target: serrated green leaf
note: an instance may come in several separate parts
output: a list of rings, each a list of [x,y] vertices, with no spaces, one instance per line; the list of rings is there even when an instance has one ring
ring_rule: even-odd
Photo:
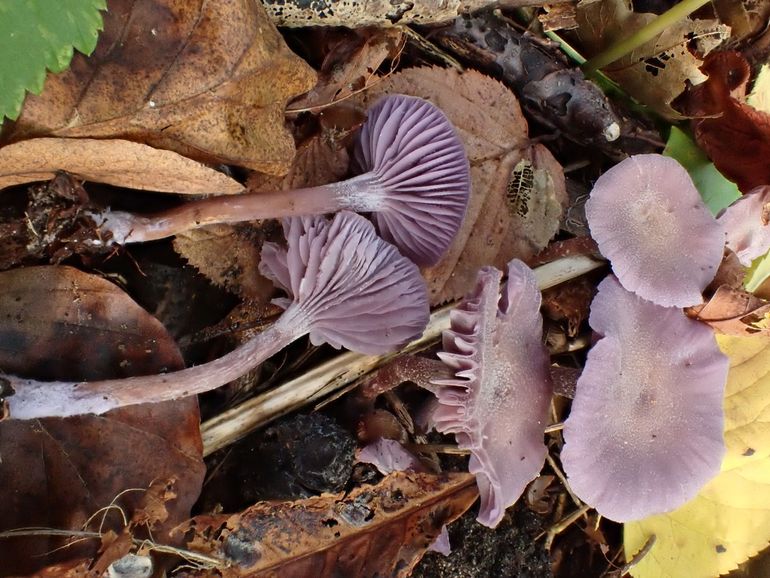
[[[106,0],[0,0],[0,121],[5,117],[14,120],[19,116],[26,90],[39,95],[43,87],[47,69],[54,73],[63,71],[69,64],[73,55],[73,48],[89,56],[96,46],[98,33],[102,28],[102,17],[100,11],[106,9]]]
[[[663,154],[677,160],[688,172],[705,203],[715,215],[741,196],[736,184],[724,177],[709,160],[703,152],[696,144],[691,137],[677,127],[672,127],[668,141]]]

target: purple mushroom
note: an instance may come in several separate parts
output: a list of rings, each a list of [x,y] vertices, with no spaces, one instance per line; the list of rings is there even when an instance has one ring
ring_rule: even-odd
[[[623,286],[643,298],[663,306],[685,307],[702,302],[702,292],[715,275],[722,258],[725,240],[723,230],[706,207],[686,170],[674,159],[655,154],[630,156],[606,172],[597,180],[586,204],[586,214],[591,233],[603,255],[611,261],[613,271]]]
[[[437,263],[457,233],[465,213],[470,191],[469,163],[463,146],[455,130],[442,111],[426,100],[404,95],[392,95],[383,98],[371,108],[357,140],[354,158],[362,174],[341,182],[290,191],[221,196],[186,203],[177,208],[147,216],[108,211],[94,216],[103,234],[110,233],[116,243],[132,243],[161,239],[197,227],[219,223],[229,223],[290,216],[320,214],[345,210],[374,213],[379,233],[420,266]]]
[[[371,223],[362,217],[350,212],[341,212],[330,222],[324,217],[291,218],[284,221],[287,250],[268,243],[264,246],[261,270],[289,294],[289,298],[276,300],[285,310],[281,317],[269,328],[224,356],[208,363],[166,374],[89,382],[42,382],[0,374],[0,383],[14,392],[7,399],[11,418],[28,419],[50,416],[66,416],[89,413],[100,414],[120,406],[169,400],[205,392],[221,386],[245,374],[296,339],[308,333],[314,344],[328,343],[368,354],[380,354],[392,351],[421,334],[429,319],[427,290],[417,267],[392,246],[377,236]]]
[[[727,247],[734,251],[740,262],[746,266],[750,266],[752,261],[768,252],[770,248],[770,186],[766,185],[755,188],[745,194],[728,207],[719,215],[718,220],[725,230]]]
[[[601,283],[591,308],[590,325],[602,337],[589,352],[584,370],[578,381],[571,412],[564,425],[565,444],[560,456],[572,490],[605,517],[620,522],[635,520],[675,509],[694,497],[702,486],[718,473],[725,450],[723,435],[723,397],[729,361],[719,350],[713,332],[707,325],[687,318],[680,309],[656,305],[625,290],[615,277],[609,276]]]
[[[501,272],[491,267],[484,268],[479,272],[475,289],[450,313],[451,329],[444,332],[441,358],[455,373],[455,378],[434,381],[438,405],[431,418],[438,432],[455,434],[459,447],[472,451],[468,470],[475,474],[481,497],[481,505],[477,520],[492,528],[499,523],[507,507],[516,501],[527,485],[541,470],[545,457],[544,433],[552,391],[549,370],[549,357],[542,341],[541,295],[534,273],[519,260],[509,262],[507,284],[499,297]]]

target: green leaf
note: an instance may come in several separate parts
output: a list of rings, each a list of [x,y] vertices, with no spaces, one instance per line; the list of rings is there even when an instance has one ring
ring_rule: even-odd
[[[0,0],[0,88],[0,121],[5,117],[15,120],[19,115],[26,91],[38,94],[42,91],[47,69],[54,73],[63,71],[70,64],[74,48],[88,56],[96,46],[98,33],[102,28],[102,18],[100,10],[106,9],[106,0]]]
[[[700,193],[705,203],[715,215],[741,196],[736,184],[728,180],[720,173],[696,144],[691,137],[677,127],[672,127],[668,141],[663,154],[677,160],[687,170]]]
[[[744,285],[747,291],[754,292],[759,288],[770,275],[770,252],[757,258],[753,261],[744,278]]]

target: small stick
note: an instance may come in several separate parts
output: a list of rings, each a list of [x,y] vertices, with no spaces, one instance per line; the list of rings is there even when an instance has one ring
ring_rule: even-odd
[[[552,456],[548,453],[546,455],[546,459],[552,469],[563,485],[566,491],[570,496],[575,504],[579,507],[583,507],[583,503],[573,492],[567,481],[566,477],[554,460]]]
[[[548,551],[549,551],[555,537],[562,532],[590,510],[590,506],[584,504],[583,506],[558,522],[548,529],[544,547]]]

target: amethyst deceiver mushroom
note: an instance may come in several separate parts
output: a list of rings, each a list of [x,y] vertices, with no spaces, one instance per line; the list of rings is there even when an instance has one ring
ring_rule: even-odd
[[[745,194],[720,213],[718,220],[725,230],[727,247],[734,251],[739,261],[746,266],[750,266],[753,260],[767,253],[770,248],[770,185],[765,185],[756,188]]]
[[[539,474],[545,459],[544,433],[552,391],[549,370],[549,357],[542,341],[541,295],[534,273],[522,261],[514,260],[508,264],[508,282],[499,296],[502,272],[487,266],[478,272],[476,288],[450,314],[451,328],[443,333],[443,352],[438,355],[455,373],[455,379],[434,380],[438,405],[431,418],[437,431],[455,434],[459,447],[471,451],[469,471],[475,474],[481,497],[481,505],[477,521],[494,528],[503,517],[506,508],[517,500],[529,482]]]
[[[591,307],[590,326],[603,337],[589,351],[585,367],[577,384],[574,401],[563,431],[565,444],[561,453],[561,460],[570,485],[575,494],[607,518],[620,522],[630,521],[675,509],[694,497],[702,486],[718,473],[725,450],[723,435],[723,398],[729,360],[719,350],[712,330],[706,325],[686,317],[680,309],[655,305],[624,289],[615,277],[609,276],[601,284]]]
[[[205,225],[302,215],[322,214],[344,210],[373,213],[380,235],[398,247],[400,252],[422,266],[435,264],[446,250],[457,232],[464,217],[470,191],[469,163],[462,143],[450,122],[441,110],[426,100],[404,95],[391,95],[383,98],[372,107],[356,141],[354,157],[361,174],[341,182],[290,191],[221,196],[186,203],[177,208],[147,216],[115,211],[94,215],[102,234],[110,233],[116,243],[131,243],[157,240]]]
[[[613,270],[622,286],[643,298],[663,306],[685,307],[702,302],[702,292],[713,278],[722,259],[725,239],[722,229],[703,202],[687,171],[674,159],[656,154],[643,154],[629,157],[607,171],[596,181],[585,208],[590,231],[602,254],[610,260]]]
[[[260,269],[289,294],[289,298],[275,300],[286,310],[272,326],[222,357],[201,365],[166,374],[91,382],[42,382],[0,374],[0,381],[15,392],[7,398],[11,418],[28,419],[50,416],[66,416],[89,413],[99,414],[124,405],[165,401],[209,391],[240,377],[299,337],[308,333],[313,344],[325,343],[369,354],[380,354],[392,351],[421,334],[430,317],[426,286],[416,265],[376,235],[373,225],[363,217],[349,212],[339,212],[331,222],[323,217],[297,217],[284,220],[287,249],[266,243]]]

